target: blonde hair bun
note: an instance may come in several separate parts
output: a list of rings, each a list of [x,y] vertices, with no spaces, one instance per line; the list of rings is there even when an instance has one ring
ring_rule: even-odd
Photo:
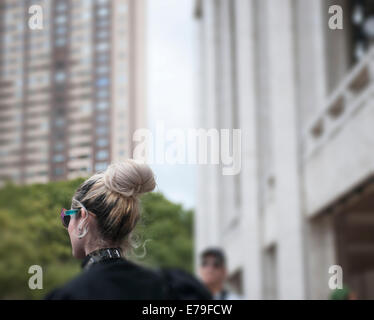
[[[153,191],[156,185],[153,172],[150,167],[146,164],[129,159],[124,161],[111,164],[104,173],[104,184],[110,191],[115,192],[125,197],[136,196],[144,193]]]

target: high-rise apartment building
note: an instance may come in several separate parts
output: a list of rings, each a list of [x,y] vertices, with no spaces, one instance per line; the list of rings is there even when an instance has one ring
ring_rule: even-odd
[[[0,6],[0,164],[0,181],[11,180],[20,183],[29,183],[68,179],[104,169],[111,162],[130,157],[132,153],[132,132],[138,127],[144,127],[144,55],[145,9],[143,0],[2,0]],[[28,22],[35,14],[35,4],[42,11],[42,29],[31,29]]]

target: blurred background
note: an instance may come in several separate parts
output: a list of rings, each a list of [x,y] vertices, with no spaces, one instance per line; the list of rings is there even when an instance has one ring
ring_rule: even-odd
[[[374,48],[374,0],[19,0],[2,0],[0,7],[0,298],[40,298],[50,289],[65,282],[79,272],[79,262],[73,261],[68,237],[59,220],[59,208],[69,206],[74,189],[88,176],[107,167],[110,163],[131,157],[136,144],[132,137],[136,129],[147,128],[153,133],[161,123],[166,130],[196,128],[241,129],[241,173],[230,176],[222,175],[222,165],[199,165],[151,163],[157,177],[158,191],[143,198],[143,218],[137,229],[140,246],[130,257],[138,262],[151,266],[176,266],[197,273],[200,262],[199,254],[209,246],[221,246],[227,254],[229,286],[247,299],[326,299],[331,295],[329,267],[337,264],[343,267],[344,283],[361,299],[374,299],[374,131]],[[30,290],[27,284],[29,267],[34,264],[42,265],[44,272],[44,290]],[[41,18],[30,8],[36,5],[42,8],[42,29],[28,22]],[[162,139],[161,144],[169,145],[170,141]]]

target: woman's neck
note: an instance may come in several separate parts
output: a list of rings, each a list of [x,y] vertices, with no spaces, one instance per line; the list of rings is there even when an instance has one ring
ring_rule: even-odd
[[[98,241],[96,240],[95,244],[90,241],[89,240],[87,244],[85,247],[85,254],[86,256],[92,253],[103,249],[112,248],[117,248],[119,247],[118,244],[117,244],[107,241],[102,240]]]

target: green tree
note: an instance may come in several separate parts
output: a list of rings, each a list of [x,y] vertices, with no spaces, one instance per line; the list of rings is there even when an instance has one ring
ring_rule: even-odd
[[[0,190],[0,299],[40,299],[50,290],[63,284],[80,272],[80,262],[71,257],[71,248],[69,238],[66,231],[61,225],[59,215],[61,207],[70,208],[71,198],[76,188],[82,183],[82,179],[25,186],[19,186],[8,184]],[[143,196],[141,200],[142,210],[142,217],[135,231],[137,248],[130,252],[129,259],[134,260],[138,263],[153,267],[161,267],[172,266],[182,268],[188,271],[192,271],[192,225],[193,213],[184,209],[181,205],[175,204],[166,199],[161,193],[151,193]],[[31,275],[27,271],[31,265],[40,265],[43,269],[43,290],[29,290],[28,281]]]

